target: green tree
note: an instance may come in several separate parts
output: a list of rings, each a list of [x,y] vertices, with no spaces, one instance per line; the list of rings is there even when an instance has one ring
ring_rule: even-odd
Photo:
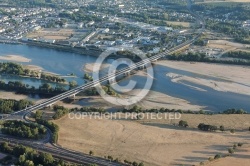
[[[140,162],[142,163],[139,163],[139,166],[144,166],[144,163]]]
[[[187,122],[188,121],[184,121],[182,120],[180,121],[179,122],[179,126],[184,127],[188,127],[189,126]]]
[[[89,151],[89,155],[93,156],[94,154],[94,152],[93,151]]]
[[[49,165],[53,163],[54,161],[54,159],[52,155],[48,153],[42,153],[40,154],[41,162],[42,160],[44,165]]]
[[[221,156],[220,154],[216,154],[214,157],[214,159],[218,159],[222,157]]]
[[[74,80],[70,82],[69,83],[69,88],[71,89],[77,86],[77,82]]]
[[[225,129],[223,125],[221,126],[220,127],[220,131],[223,131],[221,132],[225,131]]]
[[[26,160],[26,156],[24,155],[20,155],[19,158],[19,160],[18,160],[20,164],[26,163],[25,162]]]
[[[228,151],[231,155],[232,154],[234,153],[234,149],[230,148],[229,147]]]
[[[26,160],[24,164],[24,166],[34,166],[34,162],[29,160]]]

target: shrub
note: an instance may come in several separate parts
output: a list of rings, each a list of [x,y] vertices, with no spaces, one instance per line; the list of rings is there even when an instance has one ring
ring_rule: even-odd
[[[234,149],[230,148],[229,147],[228,151],[231,155],[232,154],[234,153]]]
[[[216,154],[214,157],[214,159],[218,159],[222,157],[221,156],[220,154]]]
[[[198,129],[205,131],[216,131],[217,130],[217,126],[207,125],[203,123],[201,123],[198,125]]]
[[[221,126],[220,127],[220,131],[225,131],[225,129],[223,125]]]
[[[109,156],[106,158],[110,160],[113,161],[113,157],[112,156]]]
[[[179,126],[186,127],[188,127],[188,125],[187,121],[185,121],[181,120],[180,122],[179,120]]]
[[[235,129],[231,129],[230,131],[232,134],[235,133]]]
[[[135,160],[132,164],[134,166],[138,166],[138,164]]]
[[[142,163],[139,163],[139,166],[144,166],[144,163],[140,162]]]
[[[244,144],[242,143],[241,143],[236,144],[240,147]]]
[[[90,156],[94,155],[94,152],[93,151],[89,151],[89,155],[92,155]]]

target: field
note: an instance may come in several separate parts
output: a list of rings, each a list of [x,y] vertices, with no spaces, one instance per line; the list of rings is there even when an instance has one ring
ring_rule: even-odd
[[[250,155],[249,156],[250,152],[250,145],[246,145],[244,146],[238,150],[236,150],[236,154],[232,156],[226,158],[220,159],[217,161],[211,162],[213,163],[208,164],[208,166],[227,166],[231,165],[236,166],[249,166],[250,164],[250,159],[249,161]]]
[[[250,45],[238,43],[228,41],[224,40],[209,40],[209,44],[206,46],[213,48],[220,48],[226,50],[233,49],[246,48],[250,48]]]
[[[0,91],[0,99],[8,99],[21,100],[29,98],[25,95],[20,94],[16,94],[13,92]]]
[[[190,128],[198,128],[196,127],[200,124],[198,123],[204,123],[212,125],[219,126],[223,125],[227,130],[234,129],[241,130],[245,130],[249,128],[250,126],[250,115],[227,115],[223,114],[211,115],[204,115],[200,114],[196,115],[190,114],[182,114],[181,119],[182,120],[184,120],[188,122]],[[149,125],[156,125],[160,127],[169,127],[169,125],[178,124],[179,120],[163,120],[165,119],[159,120],[150,120],[144,119],[137,122]]]
[[[173,25],[177,25],[178,26],[179,25],[184,27],[188,27],[186,28],[194,26],[194,23],[187,22],[183,22],[171,21],[167,21],[167,24]]]
[[[69,39],[71,35],[75,33],[74,30],[70,29],[41,29],[43,30],[39,30],[35,32],[31,33],[26,36],[29,38],[40,38],[49,39],[60,40],[64,40]]]
[[[89,34],[89,29],[71,29],[53,28],[44,28],[46,29],[42,29],[35,32],[33,32],[27,35],[26,37],[35,39],[39,40],[37,39],[57,40],[55,41],[66,40],[73,42],[76,42],[83,39],[84,38]]]
[[[54,121],[60,126],[59,137],[59,144],[64,147],[87,153],[91,150],[98,156],[106,156],[111,155],[115,158],[122,160],[126,159],[130,161],[143,161],[147,166],[174,165],[178,165],[182,164],[189,165],[198,164],[201,162],[207,161],[209,157],[213,157],[216,153],[226,154],[229,147],[238,142],[250,143],[249,137],[249,132],[245,131],[238,131],[234,134],[230,134],[229,132],[215,132],[203,132],[190,128],[187,129],[178,127],[171,125],[167,125],[172,122],[141,120],[142,121],[122,120],[94,119],[86,118],[78,120],[74,120],[70,119],[66,116],[60,120]],[[224,125],[229,128],[233,126],[243,128],[250,125],[250,118],[243,115],[220,115],[212,117],[209,116],[201,117],[205,115],[183,115],[183,119],[189,120],[190,125],[194,127],[201,122]],[[147,123],[147,125],[142,125],[141,123]]]

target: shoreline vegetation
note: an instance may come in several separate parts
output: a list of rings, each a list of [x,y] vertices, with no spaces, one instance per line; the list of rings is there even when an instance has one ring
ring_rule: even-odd
[[[0,80],[0,90],[2,90],[10,92],[14,92],[18,94],[35,94],[49,96],[49,97],[52,96],[57,95],[66,91],[66,89],[62,87],[55,87],[53,88],[50,84],[46,83],[43,84],[38,87],[40,88],[36,88],[33,86],[30,87],[30,85],[22,83],[23,82],[17,81],[9,81],[8,83],[4,83],[6,82]]]
[[[44,80],[57,83],[68,84],[66,80],[65,79],[50,73],[41,72],[43,71],[39,70],[40,71],[35,70],[29,69],[29,67],[26,67],[22,65],[12,62],[0,62],[0,74],[3,75],[13,75],[23,77],[28,77],[37,79],[42,80]],[[33,68],[34,69],[34,67],[30,67]]]
[[[167,56],[168,61],[169,60],[176,61],[193,62],[202,62],[206,63],[223,64],[239,65],[246,66],[250,66],[250,61],[243,60],[239,59],[228,60],[218,59],[213,59],[207,58],[205,54],[203,53],[193,53],[189,52],[186,55],[181,53],[177,54],[175,54]]]
[[[31,46],[35,46],[43,48],[49,48],[54,49],[60,51],[64,51],[74,53],[85,55],[89,55],[98,57],[102,52],[104,50],[102,50],[98,48],[93,46],[85,47],[73,47],[70,45],[64,45],[56,44],[44,43],[36,41],[22,41],[21,44],[26,44]]]

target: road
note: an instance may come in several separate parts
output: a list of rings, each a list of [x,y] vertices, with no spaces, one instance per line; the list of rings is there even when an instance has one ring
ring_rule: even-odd
[[[22,140],[7,136],[0,135],[0,142],[7,142],[11,145],[13,145],[22,144],[22,145],[30,147],[40,152],[44,152],[52,154],[55,158],[65,159],[63,160],[68,161],[75,163],[84,164],[90,165],[88,164],[92,164],[94,163],[99,165],[97,166],[124,166],[125,164],[113,162],[111,162],[108,160],[98,157],[92,156],[78,152],[70,150],[66,150],[68,149],[58,147],[51,144],[44,144],[39,142],[27,140]]]

